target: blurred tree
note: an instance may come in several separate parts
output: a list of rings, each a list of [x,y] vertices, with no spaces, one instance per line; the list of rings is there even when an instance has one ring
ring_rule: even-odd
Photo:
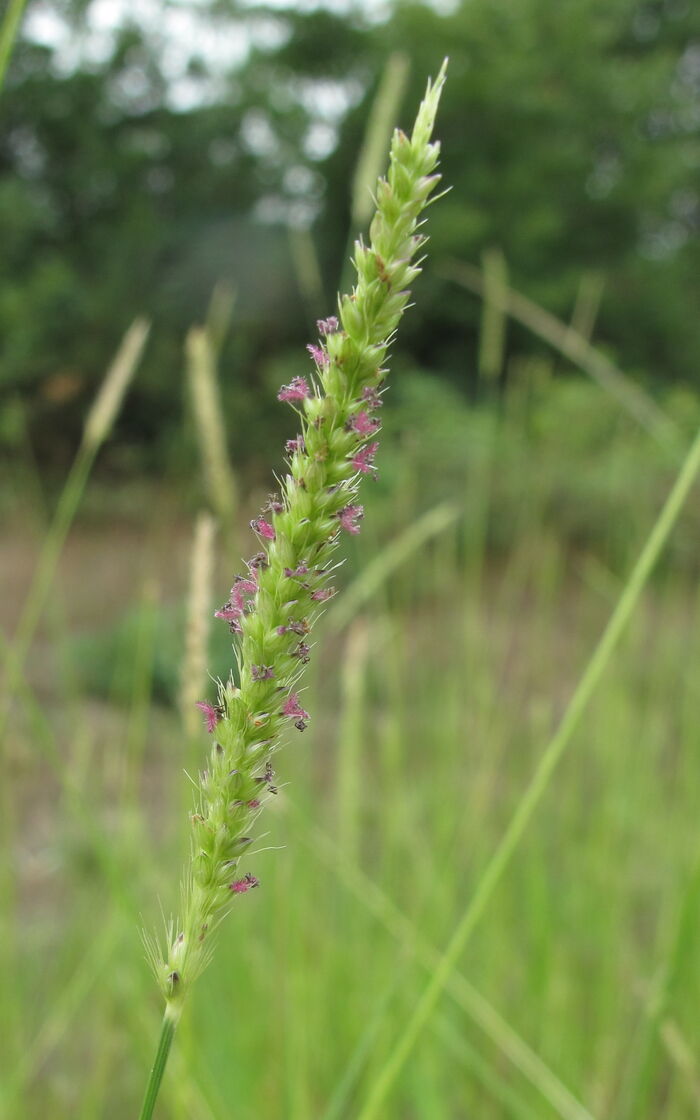
[[[25,39],[14,55],[0,112],[0,331],[5,342],[0,385],[20,392],[32,402],[34,429],[46,454],[60,453],[55,419],[70,440],[77,432],[85,396],[130,317],[142,311],[155,319],[153,343],[122,427],[133,443],[161,457],[180,432],[182,343],[188,325],[202,317],[211,289],[222,276],[238,289],[237,320],[221,362],[236,369],[223,398],[236,415],[238,460],[251,456],[268,420],[272,367],[305,340],[306,325],[286,239],[286,226],[311,227],[329,293],[335,290],[347,241],[350,184],[371,99],[388,52],[402,48],[412,60],[407,114],[445,53],[452,60],[440,120],[445,181],[453,188],[431,215],[431,269],[421,285],[421,314],[411,317],[405,342],[414,361],[460,381],[473,359],[479,308],[440,277],[436,264],[446,255],[477,261],[490,246],[503,249],[515,285],[566,317],[584,270],[602,270],[607,281],[598,333],[635,374],[651,379],[700,380],[700,337],[696,328],[700,263],[700,9],[682,0],[463,0],[443,14],[427,3],[396,2],[382,23],[366,5],[348,5],[346,14],[214,1],[193,6],[203,42],[239,44],[238,59],[217,68],[192,46],[173,79],[172,48],[159,28],[131,23],[116,30],[109,50],[61,60],[60,51]],[[57,0],[53,7],[76,31],[89,23],[89,0]],[[512,330],[509,345],[524,353],[538,346],[521,331]]]
[[[425,76],[443,53],[450,56],[449,79],[440,115],[444,181],[453,188],[431,216],[431,269],[421,294],[421,318],[434,326],[427,336],[414,320],[414,351],[424,363],[449,369],[463,344],[466,319],[475,329],[478,309],[437,279],[436,260],[447,254],[477,262],[484,250],[496,245],[505,252],[515,284],[564,317],[570,312],[582,272],[600,269],[608,280],[600,327],[604,338],[637,373],[663,379],[699,380],[700,336],[694,326],[700,292],[700,192],[700,8],[679,0],[580,0],[556,5],[546,0],[464,0],[449,16],[440,16],[426,4],[397,3],[391,21],[375,30],[370,41],[374,70],[390,48],[400,47],[411,56],[414,86],[407,101],[414,102]],[[329,163],[328,233],[341,223],[340,208],[366,106],[360,104],[346,122],[346,138]],[[515,331],[516,345],[526,350],[532,343]]]

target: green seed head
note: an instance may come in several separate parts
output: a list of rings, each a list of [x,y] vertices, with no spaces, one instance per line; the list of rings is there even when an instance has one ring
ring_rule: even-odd
[[[208,962],[214,930],[239,897],[259,885],[253,874],[240,874],[239,861],[248,850],[261,806],[275,793],[271,757],[289,726],[304,730],[310,718],[299,693],[300,679],[310,653],[307,637],[326,600],[334,593],[329,583],[334,553],[344,533],[357,534],[364,512],[356,497],[364,474],[373,474],[388,348],[410,297],[409,288],[421,270],[412,261],[426,239],[417,231],[423,211],[437,183],[439,144],[430,141],[445,74],[444,63],[434,84],[429,83],[410,137],[397,130],[392,139],[388,175],[376,185],[376,212],[370,226],[369,244],[356,243],[354,261],[358,278],[352,293],[339,297],[338,314],[318,323],[319,340],[309,346],[312,371],[282,387],[278,396],[299,411],[299,434],[287,444],[287,473],[278,494],[251,524],[259,543],[246,573],[235,581],[228,603],[217,614],[234,631],[239,683],[221,686],[216,704],[200,704],[215,740],[206,769],[200,775],[197,804],[192,815],[191,863],[183,885],[182,916],[163,957],[151,945],[150,954],[170,1014],[177,1015],[189,986]]]

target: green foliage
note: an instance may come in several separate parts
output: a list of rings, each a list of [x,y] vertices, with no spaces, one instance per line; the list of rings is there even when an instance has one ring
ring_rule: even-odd
[[[696,82],[692,44],[700,29],[700,14],[675,0],[589,0],[556,6],[545,0],[468,0],[447,16],[416,2],[396,4],[385,24],[318,11],[199,8],[199,19],[222,34],[251,35],[246,61],[220,82],[219,94],[175,109],[160,43],[131,24],[120,29],[109,56],[69,71],[52,63],[51,51],[20,41],[7,77],[0,142],[0,331],[5,341],[1,387],[20,392],[30,406],[32,435],[41,458],[64,457],[96,378],[130,318],[144,312],[156,322],[151,349],[120,431],[139,461],[187,471],[177,449],[183,398],[173,390],[174,373],[181,368],[183,336],[193,321],[201,320],[215,281],[227,279],[239,292],[234,328],[221,357],[226,409],[240,418],[237,463],[250,463],[270,421],[272,401],[261,396],[263,371],[282,351],[300,352],[303,316],[284,225],[310,222],[329,291],[335,290],[346,250],[351,182],[369,107],[388,52],[402,50],[412,59],[412,84],[404,104],[416,101],[422,77],[447,52],[453,75],[440,128],[448,152],[444,179],[452,188],[430,231],[434,266],[444,254],[475,262],[493,244],[504,250],[514,285],[566,319],[584,271],[602,271],[607,283],[597,332],[638,376],[649,382],[698,381],[700,346],[694,326],[700,269],[698,238]],[[433,269],[402,345],[419,364],[461,383],[460,368],[474,368],[479,307]],[[520,329],[508,332],[509,356],[535,353],[532,340]],[[77,28],[89,17],[89,5],[66,4]],[[202,79],[202,64],[192,65],[192,82]],[[254,33],[267,19],[274,36]]]
[[[300,312],[283,222],[313,219],[320,260],[333,291],[347,240],[348,188],[374,85],[390,48],[410,54],[415,82],[449,52],[452,78],[441,123],[452,193],[431,216],[431,253],[476,261],[490,245],[503,248],[514,284],[567,318],[583,271],[593,267],[607,279],[599,336],[652,389],[689,440],[698,423],[697,67],[693,46],[700,14],[680,0],[590,0],[556,6],[545,0],[466,0],[445,17],[423,4],[398,3],[385,26],[313,11],[261,12],[283,33],[255,45],[219,100],[174,110],[157,46],[132,27],[120,34],[110,58],[63,73],[46,51],[20,43],[0,105],[0,332],[0,445],[22,459],[4,474],[3,510],[41,517],[25,490],[8,491],[35,462],[68,459],[107,358],[135,312],[154,316],[157,334],[90,507],[89,531],[110,534],[110,572],[81,556],[79,525],[65,572],[95,606],[94,628],[78,640],[66,632],[57,585],[49,641],[41,633],[17,687],[1,757],[0,834],[0,1118],[133,1116],[157,1012],[136,931],[177,905],[160,869],[187,840],[181,769],[198,774],[202,745],[186,744],[174,708],[182,647],[181,585],[163,608],[124,602],[122,622],[105,629],[100,605],[115,594],[115,567],[147,551],[168,520],[160,495],[112,483],[150,463],[180,479],[179,506],[197,502],[191,439],[182,430],[182,339],[222,276],[238,288],[237,320],[222,356],[223,394],[235,464],[260,478],[287,430],[281,409],[269,414],[277,387],[299,373]],[[425,277],[406,350],[397,352],[376,482],[351,563],[359,566],[448,496],[464,509],[460,520],[384,579],[347,634],[327,631],[310,664],[319,705],[300,750],[284,754],[266,842],[287,850],[254,852],[262,888],[238,908],[216,972],[204,977],[163,1086],[165,1116],[194,1118],[355,1116],[383,1068],[517,804],[677,466],[581,376],[568,381],[525,332],[509,326],[504,386],[473,385],[479,307],[433,274]],[[392,1118],[689,1120],[697,1114],[700,1082],[694,1050],[700,977],[694,934],[699,919],[697,546],[700,506],[692,495],[667,557],[477,931],[468,954],[381,1115]],[[324,158],[307,140],[334,133],[321,107],[329,81],[350,97],[337,149]],[[210,11],[223,35],[262,14],[220,1]],[[225,677],[231,641],[223,625],[213,631],[212,672]],[[59,0],[79,32],[90,0]],[[165,579],[177,582],[177,533]],[[121,535],[120,516],[144,531]],[[12,581],[4,607],[13,629]]]
[[[217,969],[204,976],[164,1083],[163,1115],[229,1119],[233,1100],[242,1116],[318,1118],[340,1096],[347,1116],[354,1116],[416,1001],[483,864],[494,849],[539,757],[543,741],[601,631],[610,586],[567,564],[567,551],[536,519],[522,516],[506,562],[490,565],[477,538],[446,534],[402,570],[406,600],[380,589],[347,636],[321,639],[311,666],[318,711],[299,747],[280,758],[264,848],[249,863],[263,885],[240,906],[221,945]],[[649,591],[614,664],[466,956],[461,976],[495,1007],[506,1027],[485,1035],[453,987],[384,1111],[388,1120],[411,1116],[460,1120],[466,1107],[481,1120],[562,1119],[549,1094],[553,1075],[595,1116],[655,1120],[691,1120],[696,1111],[695,1074],[682,1058],[692,1051],[700,982],[694,936],[698,919],[697,836],[699,703],[694,667],[700,654],[697,584],[672,567]],[[6,743],[3,816],[1,1008],[8,1035],[1,1057],[0,1115],[18,1119],[135,1115],[158,1011],[137,933],[176,906],[176,885],[163,882],[162,867],[185,842],[188,824],[181,769],[195,775],[202,762],[203,740],[188,751],[176,716],[154,706],[148,714],[144,756],[127,753],[134,702],[123,712],[65,693],[59,675],[31,665],[39,702],[21,693]],[[507,1030],[515,1031],[549,1072],[540,1089],[506,1055]],[[155,659],[178,643],[179,612],[163,609],[172,626],[149,645]],[[111,578],[74,548],[73,563],[108,596]],[[359,840],[358,852],[342,845],[341,823],[350,821]],[[631,484],[625,501],[632,515],[645,495]],[[120,527],[107,527],[119,563]],[[338,690],[337,680],[353,675],[358,684]],[[566,474],[566,448],[560,438],[561,474]],[[377,524],[377,509],[367,511],[367,529]]]
[[[424,372],[398,370],[392,389],[392,408],[386,411],[380,478],[373,490],[379,519],[399,531],[406,507],[425,509],[450,497],[464,507],[464,540],[483,535],[491,551],[500,554],[512,548],[522,526],[535,520],[573,553],[584,552],[617,570],[627,553],[628,543],[653,516],[674,475],[675,465],[634,422],[621,415],[617,404],[586,379],[553,378],[551,362],[541,359],[518,371],[501,403],[468,404],[455,386]],[[685,522],[670,545],[674,563],[698,570],[693,540],[698,528],[700,506],[692,499]],[[668,394],[663,403],[689,440],[700,422],[700,405],[696,396],[680,388]],[[635,491],[636,501],[630,506],[630,492]]]
[[[380,549],[393,540],[417,514],[451,498],[460,510],[454,545],[465,562],[480,541],[494,564],[503,563],[524,535],[535,531],[557,543],[567,567],[609,591],[626,566],[631,541],[639,541],[661,504],[675,471],[673,463],[590,382],[551,378],[551,366],[543,361],[523,373],[524,385],[514,386],[499,412],[493,404],[469,405],[455,387],[424,372],[400,370],[391,386],[391,407],[385,410],[378,480],[365,488],[366,531]],[[140,633],[144,624],[143,608],[130,608],[113,626],[92,629],[67,643],[73,673],[85,693],[124,705],[131,703]],[[176,710],[183,648],[184,611],[177,603],[158,613],[152,673],[154,700]],[[700,497],[692,496],[660,566],[662,572],[698,574],[697,540],[700,529]],[[663,402],[690,438],[700,424],[700,400],[692,393],[676,388]],[[225,625],[215,625],[210,636],[207,663],[213,681],[227,678],[231,665],[231,638]],[[400,572],[391,582],[390,602],[408,610],[415,595],[414,583]],[[343,566],[345,584],[353,580],[368,558],[360,542]],[[115,499],[98,484],[93,506],[102,509]],[[127,509],[152,501],[146,494],[131,492]],[[213,683],[208,698],[216,697]],[[245,534],[245,518],[238,528]]]
[[[443,18],[421,4],[397,4],[392,20],[370,38],[375,59],[388,49],[404,49],[412,59],[414,83],[433,53],[448,52],[454,74],[440,127],[446,150],[445,181],[453,187],[431,230],[432,260],[446,254],[474,261],[492,244],[503,248],[516,285],[553,310],[567,317],[583,270],[603,269],[608,282],[601,332],[636,366],[655,379],[696,378],[700,355],[696,332],[688,332],[698,294],[697,194],[692,180],[699,153],[693,106],[696,97],[691,45],[700,28],[700,15],[688,5],[599,0],[553,5],[547,0],[471,0]],[[420,357],[450,370],[455,336],[464,337],[465,310],[460,299],[433,280],[433,303],[421,309],[426,322],[440,325],[428,338],[416,323],[415,343]],[[350,131],[331,163],[332,196],[339,200],[351,165],[354,133]],[[366,109],[363,102],[352,119],[356,130]],[[688,339],[682,356],[676,348],[680,336]],[[519,336],[514,345],[529,350]]]

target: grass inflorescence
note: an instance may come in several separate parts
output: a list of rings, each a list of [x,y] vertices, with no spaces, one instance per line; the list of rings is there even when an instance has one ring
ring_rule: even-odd
[[[397,129],[392,140],[387,178],[379,180],[368,245],[356,242],[354,260],[358,280],[352,292],[339,298],[338,313],[318,322],[318,339],[308,346],[312,370],[281,388],[277,397],[297,411],[300,432],[287,443],[287,472],[252,526],[258,540],[257,550],[235,581],[228,601],[216,614],[235,634],[236,673],[220,684],[216,700],[199,702],[214,741],[206,769],[200,774],[192,826],[191,860],[184,879],[182,913],[163,956],[151,942],[150,953],[166,1004],[166,1023],[177,1022],[187,992],[210,958],[213,933],[236,899],[259,885],[252,871],[242,872],[238,864],[250,848],[258,814],[275,789],[271,759],[288,726],[303,732],[310,718],[300,691],[300,679],[311,654],[309,635],[316,619],[336,590],[331,583],[336,550],[343,533],[358,534],[364,513],[357,494],[364,476],[374,476],[387,354],[420,268],[414,259],[426,240],[419,230],[424,210],[439,179],[436,169],[440,147],[431,136],[445,74],[444,65],[434,84],[429,84],[410,137]]]
[[[419,394],[369,413],[421,438],[382,448],[382,482],[367,488],[365,530],[352,541],[357,577],[329,606],[322,658],[310,653],[308,702],[295,679],[288,687],[314,715],[302,745],[284,759],[287,853],[257,850],[249,872],[263,882],[258,905],[236,905],[236,937],[224,937],[179,1035],[161,1106],[169,1116],[340,1120],[342,1116],[525,1118],[544,1120],[689,1120],[698,1113],[700,1080],[694,1046],[700,976],[694,940],[700,904],[700,850],[697,842],[700,601],[697,592],[695,493],[661,569],[641,592],[650,568],[633,562],[670,482],[670,462],[694,426],[695,396],[670,401],[674,435],[604,377],[606,367],[565,324],[537,315],[510,288],[502,309],[587,370],[598,384],[551,378],[551,365],[510,366],[499,412],[489,384],[480,410],[444,394],[432,375]],[[150,499],[136,541],[113,493],[91,479],[87,526],[72,523],[95,453],[93,445],[61,504],[16,644],[10,638],[30,567],[28,543],[16,556],[5,536],[7,575],[1,650],[13,696],[6,717],[0,873],[4,1045],[0,1068],[0,1118],[133,1115],[142,1089],[141,1055],[153,1044],[148,979],[133,928],[158,891],[184,788],[176,761],[181,720],[157,702],[160,658],[169,656],[168,697],[179,697],[180,619],[153,606],[183,595],[184,537],[159,489]],[[206,628],[195,602],[210,599],[205,568],[194,565],[188,628],[189,717],[202,688]],[[93,656],[140,580],[144,586],[131,645],[116,659]],[[71,629],[88,620],[101,628],[79,657],[79,676],[67,671]],[[610,635],[595,649],[607,615],[622,594],[617,620],[636,611],[612,658]],[[509,358],[484,316],[483,379]],[[650,541],[656,555],[679,508],[678,489]],[[253,887],[245,865],[231,873],[227,904]],[[176,1025],[169,1014],[155,1064],[162,1074]],[[229,684],[208,711],[218,743]],[[494,326],[507,275],[485,293]],[[169,564],[154,565],[150,551],[161,534]],[[101,659],[104,688],[92,691],[86,677]],[[152,1078],[142,1115],[151,1114],[160,1085]],[[686,491],[698,466],[697,445],[681,482]],[[324,391],[317,370],[304,378],[314,398]],[[355,444],[366,462],[378,432]],[[94,535],[95,500],[108,521]],[[308,427],[305,396],[293,403]],[[215,665],[226,679],[228,647]],[[155,615],[169,625],[154,641]],[[229,647],[225,621],[214,638]],[[126,665],[129,689],[115,687]],[[278,530],[273,510],[259,516]]]

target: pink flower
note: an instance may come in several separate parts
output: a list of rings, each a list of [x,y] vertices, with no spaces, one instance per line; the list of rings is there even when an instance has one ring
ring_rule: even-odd
[[[287,454],[292,455],[296,453],[305,453],[305,445],[303,436],[299,435],[294,439],[287,441],[285,447]]]
[[[232,633],[242,633],[240,621],[241,610],[229,603],[215,612],[214,617],[228,622],[230,629]]]
[[[284,575],[288,578],[298,578],[308,574],[309,572],[307,565],[302,562],[296,569],[284,568]]]
[[[342,528],[349,533],[354,535],[360,533],[360,527],[357,523],[364,515],[364,511],[362,505],[350,505],[339,511],[338,518]]]
[[[259,881],[256,877],[249,873],[246,873],[245,877],[230,884],[229,889],[234,893],[238,894],[245,893],[250,890],[259,886]]]
[[[370,409],[381,407],[383,402],[377,390],[370,386],[366,386],[362,392],[362,399]]]
[[[321,347],[309,343],[306,348],[311,355],[318,367],[325,368],[329,363],[330,359],[326,351]]]
[[[196,707],[204,713],[205,717],[205,724],[208,732],[212,733],[223,716],[223,712],[219,706],[214,706],[207,702],[204,701],[196,703]]]
[[[379,445],[376,441],[365,446],[355,453],[351,460],[353,466],[356,471],[367,474],[372,473],[376,476],[377,472],[373,460]]]
[[[322,602],[329,599],[335,594],[335,590],[332,586],[328,588],[322,588],[311,593],[311,599],[313,600]]]
[[[271,524],[262,518],[252,520],[250,524],[254,531],[264,538],[270,540],[275,540],[275,531]]]
[[[274,776],[274,771],[269,760],[266,764],[265,772],[261,775],[256,776],[254,780],[258,783],[271,786],[272,780]]]
[[[292,619],[287,625],[281,625],[276,628],[276,633],[281,636],[286,633],[291,632],[303,636],[310,632],[310,625],[307,619],[296,620]]]
[[[318,320],[316,325],[319,332],[324,337],[338,330],[339,323],[337,317],[333,316],[329,316],[326,320]]]
[[[301,401],[311,396],[311,391],[305,378],[299,376],[294,378],[288,386],[283,386],[278,393],[278,400],[292,402]]]
[[[247,566],[255,578],[258,570],[269,568],[269,562],[265,552],[258,552],[247,562]]]
[[[300,721],[304,721],[310,719],[309,715],[299,704],[297,693],[291,693],[285,703],[283,709],[283,715]]]
[[[285,506],[278,494],[270,494],[266,505],[263,509],[271,511],[270,512],[279,514],[285,511]]]
[[[348,420],[348,427],[362,436],[373,435],[380,428],[380,421],[371,417],[367,411],[364,409]]]
[[[252,579],[237,575],[235,585],[231,590],[229,601],[220,609],[216,611],[214,617],[227,621],[232,631],[240,633],[241,629],[239,620],[245,612],[246,605],[245,594],[254,594],[257,590],[257,583]]]
[[[260,681],[272,679],[274,678],[274,668],[271,666],[264,666],[251,665],[251,676],[254,681]]]

